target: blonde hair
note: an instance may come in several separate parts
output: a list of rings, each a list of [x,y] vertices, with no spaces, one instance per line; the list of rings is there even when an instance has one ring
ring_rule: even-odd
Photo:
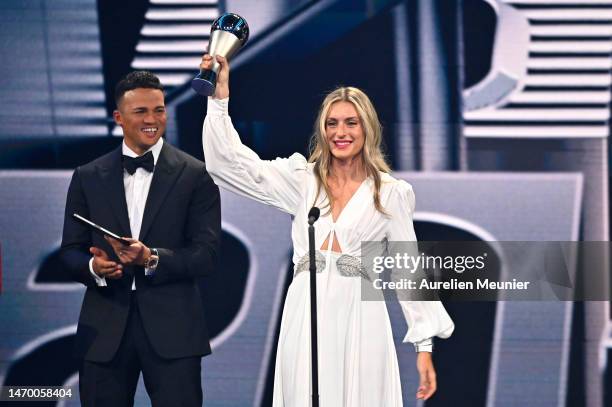
[[[330,173],[332,156],[326,136],[326,123],[331,107],[334,103],[342,101],[349,102],[354,106],[358,114],[364,133],[364,144],[361,154],[366,176],[373,179],[375,188],[373,197],[375,207],[380,213],[385,213],[380,200],[381,177],[380,172],[389,173],[390,169],[382,150],[382,128],[375,109],[367,95],[359,89],[354,87],[339,87],[328,94],[322,102],[315,124],[313,134],[310,140],[310,154],[308,162],[315,163],[314,170],[317,181],[317,194],[315,198],[316,205],[322,186],[328,198],[327,206],[331,209],[332,199],[328,182],[328,177]]]

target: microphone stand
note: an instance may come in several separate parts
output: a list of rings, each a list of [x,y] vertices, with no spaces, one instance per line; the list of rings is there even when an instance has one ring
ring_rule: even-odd
[[[318,218],[320,213],[318,208],[314,207],[310,211],[308,221],[309,225],[308,229],[309,239],[309,260],[310,282],[310,298],[311,320],[311,364],[312,368],[311,372],[312,376],[312,407],[319,407],[318,372],[318,356],[317,313],[316,273],[315,241],[314,228],[314,223]]]

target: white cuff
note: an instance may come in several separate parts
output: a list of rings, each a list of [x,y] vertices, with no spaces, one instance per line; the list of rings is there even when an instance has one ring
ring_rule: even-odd
[[[212,97],[208,97],[207,111],[207,115],[229,115],[228,110],[229,97],[222,99],[215,99]]]
[[[104,277],[101,277],[96,274],[93,269],[93,260],[94,258],[92,257],[89,262],[89,269],[91,274],[94,278],[96,282],[97,285],[101,287],[106,287],[107,285],[106,281]]]
[[[417,353],[420,352],[427,352],[432,353],[433,351],[433,342],[432,338],[428,338],[421,341],[417,342],[414,343],[415,350]]]

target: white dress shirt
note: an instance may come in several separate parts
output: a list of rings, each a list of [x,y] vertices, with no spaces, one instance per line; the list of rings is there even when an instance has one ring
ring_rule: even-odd
[[[140,238],[140,233],[145,206],[154,172],[149,172],[142,168],[137,168],[134,174],[130,175],[124,168],[123,175],[124,187],[130,225],[131,233],[131,237],[138,239]],[[163,138],[160,138],[157,143],[144,153],[143,155],[150,151],[152,152],[154,159],[156,165],[163,145]],[[98,286],[107,286],[106,279],[97,275],[93,270],[93,256],[89,263],[90,272],[94,277]],[[124,139],[122,146],[122,154],[131,157],[138,157],[138,154],[131,150],[126,144]],[[135,280],[132,281],[132,290],[136,289],[135,284]]]

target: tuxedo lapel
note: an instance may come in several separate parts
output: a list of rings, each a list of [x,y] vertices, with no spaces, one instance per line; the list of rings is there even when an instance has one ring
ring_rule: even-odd
[[[144,241],[163,202],[170,191],[185,165],[185,162],[181,162],[176,155],[172,147],[165,142],[163,146],[156,164],[144,211],[141,230],[139,240]]]
[[[109,154],[109,159],[98,166],[98,172],[107,193],[103,199],[107,200],[112,207],[112,211],[118,222],[122,230],[112,232],[119,233],[123,236],[131,236],[131,230],[129,220],[123,178],[122,153],[121,146]]]

